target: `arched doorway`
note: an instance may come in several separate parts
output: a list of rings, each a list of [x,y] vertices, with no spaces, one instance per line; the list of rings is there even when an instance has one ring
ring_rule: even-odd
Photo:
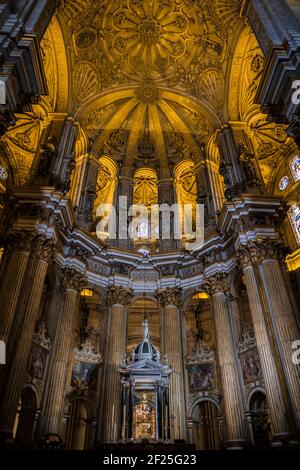
[[[196,445],[196,450],[217,450],[221,448],[221,439],[219,422],[220,414],[216,404],[209,400],[202,400],[195,405],[192,413],[192,417],[189,421],[189,425],[191,432],[191,442]]]
[[[93,418],[92,418],[89,405],[87,401],[80,398],[74,398],[70,403],[68,426],[67,425],[66,448],[69,450],[87,450],[91,448],[93,439]]]
[[[253,437],[253,442],[256,447],[267,446],[270,444],[270,423],[268,409],[265,394],[261,391],[257,391],[250,397],[249,407]]]
[[[22,392],[21,397],[20,405],[18,415],[18,422],[15,436],[15,440],[18,445],[27,446],[31,445],[33,440],[35,429],[37,413],[37,399],[36,394],[33,389],[29,387],[25,387]]]

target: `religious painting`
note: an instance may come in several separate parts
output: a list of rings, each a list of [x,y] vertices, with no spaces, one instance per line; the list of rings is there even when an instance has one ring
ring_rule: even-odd
[[[188,375],[189,389],[190,393],[212,390],[214,388],[215,374],[215,369],[213,363],[206,363],[202,364],[188,364]]]
[[[43,379],[47,362],[48,350],[39,346],[35,344],[34,344],[32,348],[30,365],[29,372],[29,373],[32,378],[37,380],[41,382]]]
[[[97,364],[93,363],[89,363],[80,361],[76,361],[73,366],[72,376],[72,380],[71,385],[78,388],[88,388],[92,390],[96,388],[97,376]]]
[[[142,401],[138,403],[135,407],[135,431],[136,439],[150,439],[155,437],[155,418],[154,407],[146,393],[144,393],[142,397]]]
[[[261,370],[258,353],[256,348],[253,348],[240,354],[241,365],[242,367],[243,375],[245,382],[251,382],[257,380],[261,375]]]

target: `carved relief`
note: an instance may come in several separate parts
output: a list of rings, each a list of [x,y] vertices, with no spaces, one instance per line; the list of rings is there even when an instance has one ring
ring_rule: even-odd
[[[147,207],[151,207],[151,204],[158,204],[158,187],[157,178],[153,172],[146,169],[140,169],[135,175],[134,179],[133,200],[133,204],[141,204]]]
[[[74,94],[76,99],[81,102],[85,100],[93,94],[97,94],[99,87],[99,81],[98,72],[94,65],[88,62],[81,62],[76,65],[74,72]]]
[[[102,357],[99,351],[100,336],[98,331],[92,328],[91,327],[86,337],[79,347],[74,348],[73,355],[73,364],[71,386],[81,389],[89,389],[96,390],[96,384],[98,368],[102,361]]]
[[[33,342],[27,375],[27,383],[33,383],[40,393],[42,389],[42,385],[46,369],[49,352],[51,345],[51,339],[49,338],[45,322],[41,320],[37,325],[33,338]]]

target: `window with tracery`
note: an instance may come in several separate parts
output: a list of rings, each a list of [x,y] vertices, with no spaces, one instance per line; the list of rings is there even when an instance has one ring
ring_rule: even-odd
[[[290,169],[294,179],[296,182],[300,180],[300,156],[298,155],[297,155],[293,157],[290,162]]]

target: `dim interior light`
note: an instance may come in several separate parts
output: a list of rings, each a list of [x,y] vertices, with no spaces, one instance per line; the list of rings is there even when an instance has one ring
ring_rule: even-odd
[[[205,300],[209,298],[209,295],[205,292],[199,292],[193,296],[193,300]]]
[[[91,290],[87,289],[83,289],[81,292],[81,296],[87,297],[91,297],[93,296],[93,292]]]
[[[286,260],[286,264],[288,269],[288,271],[295,271],[299,269],[300,267],[300,249],[299,249],[293,253],[292,254],[287,256]]]

